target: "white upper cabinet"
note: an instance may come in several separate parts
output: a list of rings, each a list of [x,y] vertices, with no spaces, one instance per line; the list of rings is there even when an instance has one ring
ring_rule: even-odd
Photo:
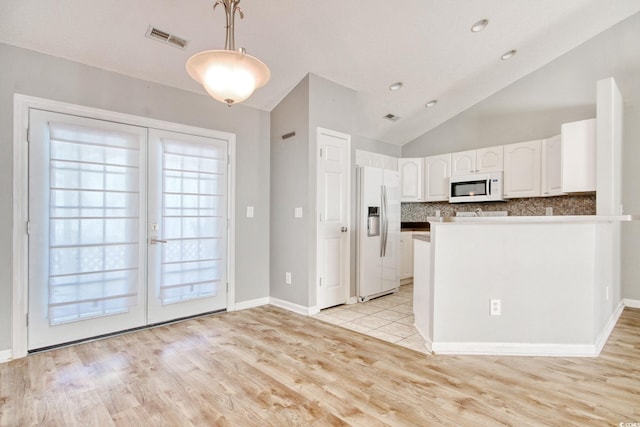
[[[451,160],[451,154],[446,154],[427,157],[425,159],[425,201],[449,201],[449,184]]]
[[[401,202],[417,202],[424,201],[423,186],[423,168],[424,158],[400,158],[398,161],[398,168],[401,178],[401,183],[400,188],[401,192],[400,196]]]
[[[454,153],[451,154],[451,176],[458,176],[467,175],[475,173],[496,172],[503,171],[503,146],[490,147]]]
[[[504,169],[503,157],[504,158],[504,146],[496,146],[494,147],[483,148],[476,150],[476,172],[482,173],[491,172],[502,172]]]
[[[505,198],[541,197],[541,140],[533,140],[504,146],[504,194]]]
[[[557,135],[542,141],[542,163],[541,180],[542,196],[546,197],[559,195],[563,194],[562,177],[562,149],[561,136]]]
[[[567,193],[574,192],[589,192],[596,191],[596,119],[590,119],[581,121],[563,124],[561,127],[562,173],[562,191]]]
[[[469,151],[457,152],[451,154],[451,177],[473,174],[476,170],[476,150],[467,150]]]

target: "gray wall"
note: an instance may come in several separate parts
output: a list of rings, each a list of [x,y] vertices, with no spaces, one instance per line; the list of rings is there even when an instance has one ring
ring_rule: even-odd
[[[316,306],[316,290],[317,224],[315,214],[317,210],[316,195],[317,155],[318,151],[316,131],[320,127],[351,135],[352,180],[351,185],[352,198],[351,249],[351,294],[355,296],[355,149],[361,149],[399,157],[401,151],[399,147],[353,135],[355,124],[354,110],[357,92],[310,73],[281,102],[271,114],[271,296],[306,307]],[[305,217],[298,219],[293,217],[294,207],[303,207]],[[286,270],[292,272],[292,285],[285,285],[284,280]],[[297,136],[283,141],[281,135],[295,130]]]
[[[614,76],[625,100],[623,158],[623,201],[626,213],[640,214],[640,193],[637,188],[640,177],[640,53],[638,46],[640,35],[640,14],[636,14],[509,86],[427,133],[403,146],[402,157],[425,156],[542,138],[558,134],[562,123],[596,117],[596,81]],[[637,255],[640,251],[640,223],[623,224],[622,253],[622,297],[640,300],[640,263]]]
[[[0,217],[5,219],[0,225],[0,350],[11,348],[12,208],[12,192],[13,94],[17,93],[206,128],[235,133],[237,137],[236,204],[236,301],[244,301],[268,296],[269,246],[269,113],[240,105],[229,108],[208,97],[140,80],[61,59],[6,45],[0,44],[0,63],[2,67],[0,86],[0,185],[5,190],[0,193]],[[255,206],[255,219],[246,219],[245,213],[247,205]]]
[[[308,188],[309,184],[309,77],[307,76],[287,95],[271,113],[271,164],[270,185],[271,189],[270,252],[270,296],[306,307],[308,306],[309,242],[308,230],[310,217]],[[303,218],[294,218],[294,211],[296,207],[303,207]],[[285,275],[287,271],[292,273],[292,285],[285,284]],[[296,136],[283,140],[282,135],[294,131]]]
[[[347,134],[353,135],[355,127],[355,119],[356,91],[337,84],[316,75],[310,74],[310,116],[310,134],[311,148],[309,154],[309,174],[311,178],[309,183],[310,205],[310,212],[317,212],[317,160],[318,152],[317,129],[319,127]],[[317,221],[312,221],[309,230],[310,251],[309,256],[309,306],[315,306],[317,302],[317,286],[316,282],[317,272]],[[355,200],[355,172],[351,181],[351,201]],[[351,257],[351,278],[355,273],[355,257]],[[351,170],[353,171],[355,157],[352,151],[351,156]],[[355,238],[351,239],[352,254],[355,246]],[[355,219],[355,210],[351,210],[351,217]],[[355,286],[355,281],[351,281],[352,285]],[[352,136],[352,149],[354,144]]]

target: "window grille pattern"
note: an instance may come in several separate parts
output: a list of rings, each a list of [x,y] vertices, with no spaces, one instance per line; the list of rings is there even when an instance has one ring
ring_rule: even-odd
[[[162,246],[160,297],[163,305],[204,297],[215,296],[225,277],[226,259],[226,174],[226,145],[178,141],[163,139],[162,172],[162,222],[163,238],[168,242]]]
[[[139,207],[140,203],[139,182],[140,143],[139,136],[120,131],[110,131],[69,124],[50,122],[49,127],[50,138],[49,171],[49,278],[48,313],[49,323],[53,325],[124,312],[137,303],[139,256]]]

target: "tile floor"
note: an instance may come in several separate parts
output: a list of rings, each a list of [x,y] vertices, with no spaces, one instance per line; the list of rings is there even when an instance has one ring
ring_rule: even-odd
[[[409,348],[420,352],[427,353],[424,340],[414,327],[413,302],[413,284],[401,285],[397,293],[381,297],[362,303],[343,305],[322,310],[315,318],[330,323]]]

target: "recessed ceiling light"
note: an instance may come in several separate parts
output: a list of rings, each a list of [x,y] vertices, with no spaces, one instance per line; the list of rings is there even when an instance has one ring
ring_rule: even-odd
[[[401,82],[395,82],[389,86],[389,90],[394,91],[396,91],[402,88],[403,87],[403,83]]]
[[[400,117],[395,115],[391,113],[389,113],[382,117],[393,122],[397,121],[401,118]]]
[[[430,108],[436,105],[438,101],[436,100],[432,100],[428,102],[425,105],[426,108]]]
[[[474,23],[470,29],[473,32],[478,32],[482,30],[487,26],[489,22],[488,19],[483,19]]]
[[[510,50],[502,55],[501,58],[503,60],[508,60],[512,58],[518,52],[515,50]]]

